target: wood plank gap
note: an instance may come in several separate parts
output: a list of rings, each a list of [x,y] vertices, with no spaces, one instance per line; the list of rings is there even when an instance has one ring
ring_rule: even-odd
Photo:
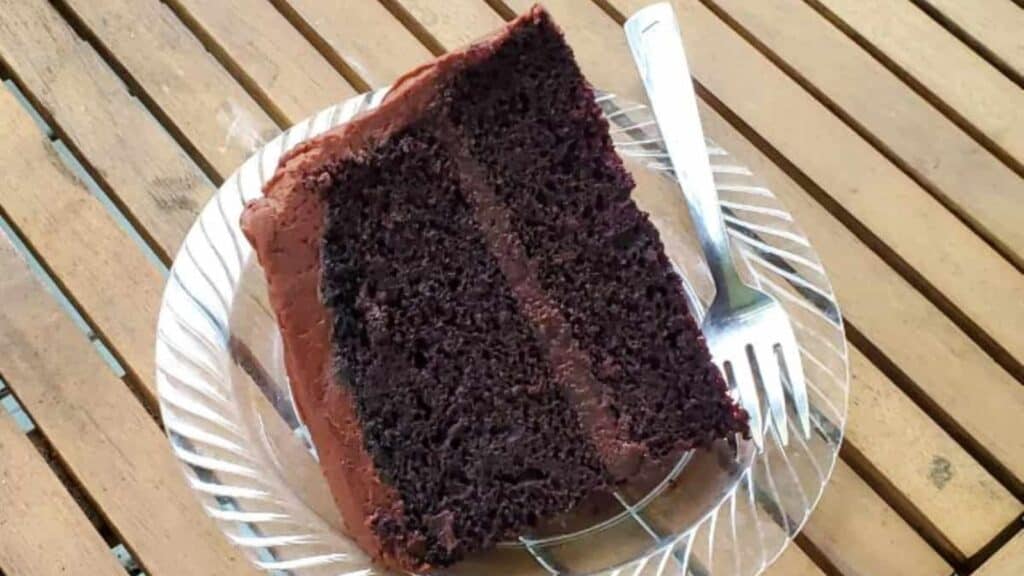
[[[281,113],[285,122],[291,124],[358,93],[273,5],[266,1],[238,0],[224,0],[213,3],[203,0],[165,0],[172,2],[197,23],[202,30],[259,88]],[[177,17],[166,4],[163,7],[171,17]],[[243,22],[236,17],[239,13],[247,14]],[[183,23],[182,28],[191,33]]]
[[[132,549],[111,522],[103,510],[54,447],[42,428],[37,427],[27,434],[28,439],[89,522],[109,547],[112,553],[128,574],[136,574],[138,569],[148,573],[137,552]],[[114,551],[119,545],[127,552],[128,558],[122,559]],[[31,413],[22,402],[23,409],[31,418]],[[130,563],[135,565],[136,570],[131,569]]]
[[[280,14],[286,18],[292,25],[328,62],[350,84],[361,93],[371,90],[371,86],[352,68],[338,52],[333,49],[328,41],[316,31],[314,27],[285,0],[268,0]]]
[[[1001,57],[990,49],[981,41],[954,20],[949,17],[939,9],[924,0],[911,0],[916,6],[949,32],[960,40],[991,65],[1020,87],[1024,88],[1024,77],[1015,70]]]
[[[485,3],[498,13],[501,18],[507,21],[514,19],[517,15],[515,11],[501,0],[484,0]]]
[[[198,40],[201,44],[232,77],[260,106],[282,130],[289,128],[293,123],[283,111],[242,66],[232,58],[228,51],[217,42],[209,31],[177,0],[158,0],[171,11]]]
[[[158,402],[131,365],[112,344],[110,339],[94,320],[82,304],[73,293],[41,256],[0,203],[0,219],[13,234],[13,240],[23,248],[20,252],[43,271],[58,293],[60,298],[79,316],[93,334],[88,337],[95,337],[124,371],[122,378],[131,393],[161,426],[158,416],[159,411]]]
[[[967,558],[915,504],[908,498],[850,441],[844,441],[840,450],[840,456],[868,485],[884,501],[940,555],[951,565],[959,569],[965,564]]]
[[[0,345],[18,349],[16,354],[6,356],[2,367],[12,386],[69,468],[94,499],[135,556],[145,559],[151,574],[237,574],[243,572],[243,555],[220,540],[220,532],[204,513],[184,482],[171,481],[180,476],[180,464],[166,448],[166,438],[117,380],[107,375],[80,334],[21,261],[17,252],[0,242],[0,267],[10,271],[2,284],[25,305],[5,312],[0,323]],[[56,349],[73,361],[54,364],[48,361]],[[153,487],[158,487],[162,497],[147,508]],[[14,134],[25,138],[25,122]],[[153,275],[138,274],[139,278],[153,279]],[[105,390],[99,397],[90,390]],[[178,545],[189,554],[181,555]]]
[[[51,443],[40,428],[36,427],[29,431],[26,435],[38,453],[67,491],[85,516],[111,549],[121,542],[117,534],[101,513],[98,505],[89,495],[84,488],[72,474]],[[24,404],[19,402],[23,410],[31,417],[31,413],[25,408]]]
[[[1015,537],[1024,533],[1024,515],[1021,515],[1008,525],[977,553],[967,559],[962,572],[958,572],[956,576],[969,576],[982,568],[985,563],[1012,541]]]
[[[730,28],[842,121],[917,184],[931,195],[955,217],[1018,270],[1024,273],[1024,260],[1020,259],[1002,242],[988,230],[965,209],[961,207],[938,187],[906,161],[889,146],[828,96],[733,17],[713,0],[698,0]]]
[[[1004,465],[981,443],[975,439],[940,405],[917,385],[912,378],[908,375],[848,319],[844,319],[847,339],[853,345],[862,353],[886,376],[918,407],[944,431],[948,434],[977,462],[993,477],[1018,499],[1024,501],[1024,482],[1018,481],[1010,470]]]
[[[126,375],[123,367],[117,360],[105,343],[101,341],[78,311],[63,293],[55,282],[53,277],[49,275],[21,240],[15,231],[4,218],[0,216],[0,236],[7,236],[13,245],[15,249],[28,264],[33,273],[39,280],[47,291],[57,300],[59,304],[71,318],[76,327],[86,336],[109,367],[119,377]],[[4,394],[3,382],[0,378],[0,399]]]
[[[161,125],[178,145],[214,185],[218,186],[223,182],[223,178],[218,171],[189,139],[184,132],[151,96],[116,56],[91,29],[79,15],[63,0],[50,0],[51,6],[57,11],[79,38],[93,48],[106,64],[122,81],[132,96],[139,100],[148,111]]]
[[[23,435],[6,415],[0,412],[0,458],[6,465],[0,471],[0,525],[0,563],[15,575],[123,574],[124,570],[102,538],[81,511],[29,439]]]
[[[126,545],[121,542],[110,549],[114,555],[122,565],[127,573],[131,576],[146,576],[134,555],[129,550]]]
[[[599,7],[610,17],[618,23],[622,24],[627,20],[629,16],[623,13],[616,7],[607,0],[591,0]]]
[[[168,251],[143,225],[119,195],[113,192],[113,187],[92,164],[61,125],[27,86],[13,71],[0,54],[0,71],[8,73],[8,80],[16,87],[19,94],[31,108],[25,108],[30,115],[38,116],[52,134],[44,130],[51,142],[60,141],[91,181],[83,182],[88,186],[91,182],[95,187],[91,190],[101,192],[106,209],[116,208],[116,213],[130,226],[131,232],[138,236],[147,251],[151,252],[166,270],[174,259]],[[82,177],[72,166],[68,168]]]
[[[1018,380],[1024,383],[1024,365],[1016,360],[1005,348],[954,304],[918,271],[800,169],[788,159],[755,130],[700,83],[694,80],[697,96],[729,122],[731,126],[752,143],[810,195],[922,294],[942,311],[992,358]]]
[[[0,82],[11,92],[26,111],[28,111],[34,121],[51,141],[57,138],[52,128],[34,107],[25,94],[14,80],[7,77],[3,74],[5,68],[1,60],[0,62]]]
[[[35,430],[36,424],[33,420],[24,410],[19,400],[13,395],[13,391],[6,384],[2,376],[0,376],[0,415],[7,413],[13,418],[19,430],[27,434]]]
[[[789,545],[795,545],[827,576],[845,576],[829,557],[809,538],[802,531],[793,536],[793,542]]]
[[[854,41],[877,61],[940,111],[1012,170],[1024,178],[1024,163],[1020,162],[1002,147],[970,122],[961,114],[877,47],[818,0],[803,0],[838,29]]]
[[[435,37],[404,7],[395,0],[378,0],[384,7],[416,37],[430,52],[436,56],[443,54],[447,51],[440,41]]]
[[[142,226],[137,222],[133,223],[129,218],[129,214],[124,207],[118,205],[116,198],[107,193],[92,175],[95,170],[90,171],[84,164],[86,160],[80,155],[76,155],[67,142],[58,137],[53,137],[51,143],[61,161],[82,183],[90,193],[98,199],[107,212],[157,268],[165,278],[169,275],[169,257],[158,243],[152,238],[147,240]]]

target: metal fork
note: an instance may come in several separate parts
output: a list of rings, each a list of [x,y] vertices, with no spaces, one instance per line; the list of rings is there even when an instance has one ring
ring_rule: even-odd
[[[675,173],[685,196],[692,220],[716,288],[716,294],[704,318],[702,328],[714,361],[721,369],[731,389],[749,415],[751,434],[758,449],[763,449],[765,430],[770,424],[782,446],[788,444],[786,397],[782,379],[787,380],[801,433],[809,438],[809,406],[798,346],[787,313],[773,297],[744,283],[740,278],[733,260],[709,161],[692,82],[675,13],[669,3],[659,3],[637,11],[625,24],[625,33]],[[768,412],[762,418],[762,395]]]

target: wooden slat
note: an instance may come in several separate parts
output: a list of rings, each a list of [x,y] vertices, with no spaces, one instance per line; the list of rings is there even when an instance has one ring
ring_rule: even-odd
[[[1004,371],[1000,369],[932,306],[820,207],[799,191],[798,186],[749,143],[728,130],[723,119],[705,106],[702,116],[721,143],[738,156],[765,180],[805,228],[828,268],[846,317],[850,320],[918,383],[927,394],[999,456],[1012,469],[1019,474],[1024,445],[1007,432],[1014,427],[1015,415],[1024,410],[1024,390]],[[963,382],[972,382],[977,395],[973,399],[964,398]]]
[[[975,552],[1004,527],[1021,509],[1021,504],[931,420],[855,348],[850,348],[851,391],[847,430],[848,440],[915,506],[966,555]],[[933,385],[932,375],[950,368],[946,363],[936,364],[934,355],[962,348],[970,351],[978,374],[993,373],[1001,377],[1002,386],[988,387],[964,413],[973,412],[972,421],[978,426],[989,426],[991,435],[1014,436],[1005,432],[1024,407],[1024,390],[986,356],[933,307],[823,209],[800,191],[797,185],[707,107],[701,107],[705,128],[725,147],[764,179],[805,228],[829,271],[846,314],[862,329],[874,327],[875,318],[892,325],[892,317],[906,314],[913,322],[892,326],[894,349],[922,355],[915,363],[915,374],[928,370],[926,385]],[[906,333],[917,332],[914,322],[922,322],[940,336],[936,341],[907,342]],[[965,404],[960,378],[948,379],[950,388],[944,392],[951,407]],[[1011,404],[1001,409],[1002,427],[993,426],[990,397],[1002,398]],[[1020,451],[1019,442],[1003,437],[1003,441]],[[913,437],[906,436],[907,429],[915,430]],[[873,279],[868,286],[863,278]],[[902,438],[896,445],[891,439]]]
[[[213,57],[166,6],[157,0],[70,0],[66,4],[84,23],[170,121],[195,147],[205,160],[222,175],[229,174],[257,148],[280,131],[276,124]]]
[[[155,405],[154,365],[156,312],[159,308],[164,279],[99,204],[63,166],[44,137],[8,92],[0,92],[0,130],[5,136],[0,142],[0,206],[5,216],[23,235],[58,281],[68,289],[82,313],[91,320],[128,366],[139,375],[151,405]],[[303,490],[309,501],[328,520],[336,513],[316,464],[262,396],[257,394],[254,404],[272,442],[287,454],[287,466],[294,478],[309,483]],[[166,484],[155,482],[148,488],[173,494],[180,489],[180,471],[162,475]],[[167,454],[166,441],[156,437],[138,450]],[[222,544],[216,536],[208,535],[209,545],[224,555],[223,561],[233,563],[236,556],[219,548]],[[244,572],[243,562],[227,573]],[[80,393],[93,394],[97,390],[84,386]],[[90,419],[91,412],[83,411],[81,418]],[[143,500],[138,510],[147,511]],[[119,489],[111,491],[111,497],[116,497]],[[154,498],[151,490],[145,497]],[[104,418],[115,418],[108,412]]]
[[[300,25],[308,28],[325,41],[344,61],[349,68],[370,86],[379,87],[386,86],[410,69],[431,59],[431,53],[396,19],[376,0],[346,0],[345,9],[340,9],[338,4],[316,0],[271,0],[287,12],[291,12],[301,20]]]
[[[51,153],[45,140],[16,153],[15,139],[6,132],[0,147],[0,163],[17,162],[16,169],[0,171],[0,203],[5,215],[35,249],[43,262],[68,290],[75,303],[97,328],[111,347],[144,384],[150,406],[156,406],[153,362],[156,317],[164,280],[94,198],[82,190]],[[300,447],[293,452],[306,457],[288,463],[290,468],[303,478],[316,479],[306,493],[314,503],[331,502],[315,464]],[[272,417],[273,411],[262,396],[257,396],[257,408],[262,411],[268,433],[280,447],[297,441],[280,420]],[[149,143],[129,141],[118,147],[130,150],[134,146],[145,146]],[[335,513],[333,505],[319,507],[327,519]],[[192,219],[175,232],[182,238]],[[91,106],[103,107],[107,101],[98,98]],[[51,24],[59,31],[63,25],[59,18]],[[74,87],[70,86],[64,96],[74,97]],[[122,88],[116,85],[109,87],[116,96]],[[171,253],[177,247],[177,240],[166,249]],[[115,160],[119,150],[109,150]],[[213,187],[204,180],[209,195]],[[165,450],[165,443],[161,444],[153,450]],[[51,169],[38,174],[42,165]]]
[[[213,189],[206,177],[140,103],[128,93],[121,82],[89,45],[81,41],[56,11],[44,0],[0,0],[0,57],[22,85],[61,130],[68,144],[83,153],[97,170],[97,176],[111,188],[132,216],[155,242],[157,250],[166,257],[172,254]]]
[[[1016,536],[999,550],[975,572],[973,576],[1019,576],[1024,573],[1024,532],[1019,532]]]
[[[1011,0],[975,0],[971,3],[960,0],[918,0],[919,3],[956,28],[968,37],[968,42],[1019,83],[1024,83],[1024,42],[1021,42],[1021,32],[1024,28],[1024,11]]]
[[[193,30],[199,29],[245,73],[291,124],[311,114],[357,93],[275,8],[263,0],[225,0],[214,2],[199,0],[172,0],[169,4],[174,5]]]
[[[0,210],[41,256],[54,275],[121,356],[125,358],[129,369],[144,383],[151,400],[155,397],[154,373],[155,323],[163,282],[161,275],[99,203],[64,166],[45,137],[32,122],[10,93],[4,90],[0,94],[0,165]]]
[[[815,511],[804,528],[804,532],[844,576],[868,576],[891,575],[910,576],[948,576],[953,569],[938,555],[890,508],[841,459],[837,463],[829,484]]]
[[[0,372],[64,463],[124,542],[151,575],[208,574],[233,575],[254,573],[241,551],[230,546],[207,516],[181,478],[180,466],[167,448],[167,439],[121,381],[110,371],[88,340],[38,282],[7,240],[0,235],[0,295],[15,305],[0,307]],[[11,110],[5,100],[0,102],[0,115],[6,117]],[[23,115],[20,124],[31,122]],[[35,164],[36,169],[53,169]]]
[[[1024,439],[1013,432],[1024,409],[1024,389],[936,308],[823,208],[802,191],[780,168],[728,125],[717,113],[705,106],[700,109],[705,127],[717,142],[736,155],[767,183],[807,233],[828,271],[845,317],[906,374],[911,378],[929,402],[945,413],[1010,470],[1016,491],[1024,490]],[[971,395],[964,394],[965,383],[970,383]]]
[[[948,299],[954,307],[1006,349],[1017,370],[1024,359],[1024,332],[1015,328],[1024,324],[1024,276],[963,224],[928,193],[728,27],[697,0],[681,0],[677,3],[681,26],[688,43],[687,56],[695,78],[831,197]],[[646,3],[641,0],[616,0],[612,2],[625,14]],[[606,27],[607,38],[621,38],[621,32]]]
[[[894,488],[911,502],[957,549],[965,558],[974,555],[1024,510],[1024,506],[991,476],[856,349],[850,348],[851,376],[847,439],[876,469],[892,482]]]
[[[497,29],[503,24],[503,20],[484,0],[451,0],[441,3],[431,0],[390,0],[405,10],[419,26],[426,30],[435,40],[448,49],[468,44],[481,36],[480,31],[488,31]]]
[[[1024,183],[1020,177],[869,55],[854,42],[805,4],[779,0],[748,2],[741,0],[714,0],[719,7],[802,77],[900,159],[915,176],[928,183],[961,217],[966,219],[1020,266],[1024,266]],[[968,12],[981,15],[984,10],[971,7]],[[957,6],[968,7],[964,2],[951,2]],[[1004,25],[998,29],[1009,31],[1013,27]],[[1024,20],[1024,11],[1014,9]]]
[[[15,576],[64,576],[71,575],[124,576],[124,571],[102,539],[29,441],[6,413],[0,410],[0,487],[0,571]]]
[[[1020,171],[1024,163],[1024,91],[943,28],[910,2],[892,2],[888,0],[815,0],[888,58],[1003,151]],[[982,9],[974,3],[963,3],[973,9]],[[1012,35],[1015,31],[1011,28],[1005,28]]]

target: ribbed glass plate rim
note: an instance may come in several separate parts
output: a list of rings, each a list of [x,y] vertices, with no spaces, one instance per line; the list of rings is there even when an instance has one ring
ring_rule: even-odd
[[[247,552],[257,566],[275,574],[383,575],[349,542],[318,534],[329,527],[308,521],[293,499],[277,493],[286,487],[267,478],[261,466],[262,453],[251,448],[229,383],[232,358],[231,305],[252,252],[239,229],[238,218],[245,203],[257,198],[286,151],[380,103],[387,88],[359,95],[303,120],[259,149],[225,182],[196,219],[171,268],[158,323],[156,372],[162,417],[172,446],[195,493],[231,540]],[[831,475],[842,439],[848,392],[848,366],[843,320],[828,278],[811,245],[773,193],[723,148],[709,140],[709,153],[730,238],[750,281],[776,297],[790,314],[802,346],[802,357],[809,379],[814,434],[807,442],[791,428],[791,445],[782,448],[770,435],[765,453],[756,456],[724,498],[687,529],[665,535],[643,516],[643,507],[622,501],[623,514],[639,524],[653,542],[646,554],[619,565],[586,572],[606,575],[675,574],[757,575],[774,560],[803,525]],[[598,90],[596,98],[607,118],[619,154],[666,178],[675,179],[649,108]],[[546,550],[549,543],[522,540],[542,569],[550,574],[578,574]],[[262,525],[292,525],[269,536]],[[304,432],[300,422],[288,422],[298,436]]]

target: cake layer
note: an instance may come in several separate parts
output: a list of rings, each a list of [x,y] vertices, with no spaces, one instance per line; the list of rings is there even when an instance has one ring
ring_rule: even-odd
[[[383,480],[400,494],[402,514],[379,511],[369,521],[387,550],[408,549],[431,565],[448,565],[468,551],[484,548],[536,524],[539,519],[566,511],[605,481],[602,466],[556,381],[534,328],[525,317],[480,228],[459,166],[440,139],[442,115],[430,115],[395,133],[371,152],[327,167],[319,179],[327,207],[323,246],[322,299],[334,315],[333,335],[337,370],[354,396],[366,445]]]
[[[542,289],[559,307],[582,350],[589,356],[592,373],[616,418],[621,441],[643,446],[646,459],[654,461],[744,429],[743,416],[727,396],[725,383],[710,357],[687,305],[681,282],[666,256],[656,229],[630,198],[633,183],[613,148],[604,119],[558,30],[551,24],[521,30],[488,60],[457,77],[447,95],[452,118],[471,155],[482,164],[489,184],[511,215],[511,226],[531,261]],[[621,469],[615,476],[624,480],[638,470]]]

